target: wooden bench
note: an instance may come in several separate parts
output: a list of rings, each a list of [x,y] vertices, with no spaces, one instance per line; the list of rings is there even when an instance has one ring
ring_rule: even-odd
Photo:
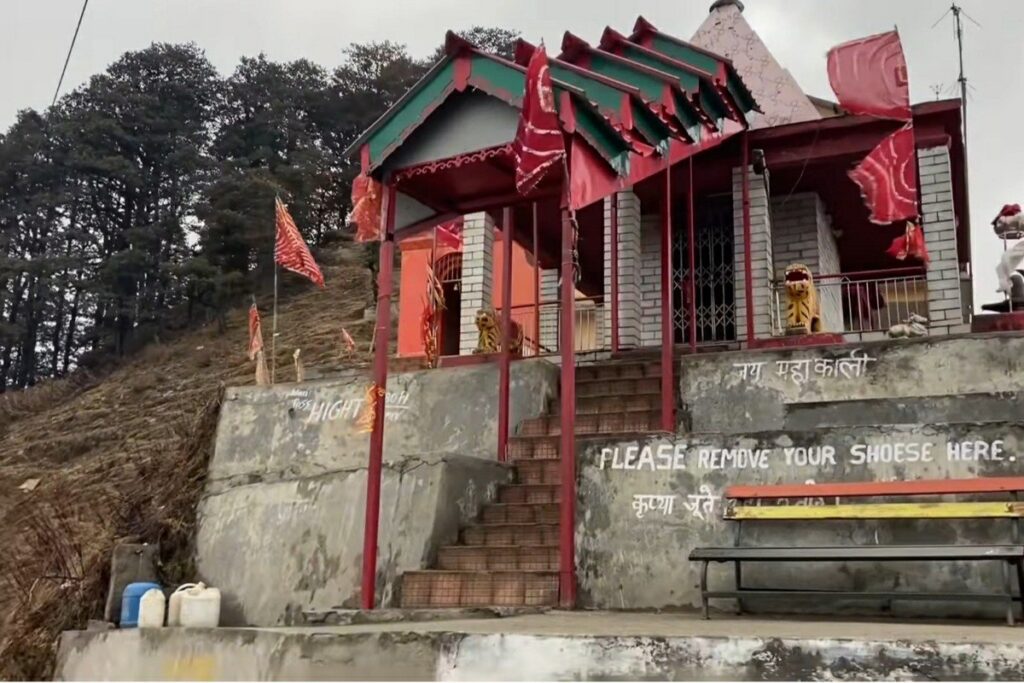
[[[1021,542],[1020,520],[1024,515],[1024,502],[1018,502],[1019,493],[1024,490],[1024,477],[879,482],[750,486],[733,486],[726,489],[724,519],[735,523],[735,544],[731,547],[706,547],[693,549],[689,561],[702,563],[700,581],[703,616],[709,618],[709,600],[720,598],[741,599],[749,596],[876,599],[887,600],[988,601],[1005,603],[1007,624],[1014,624],[1014,604],[1021,601],[1024,588],[1024,546]],[[1005,593],[959,593],[753,588],[743,587],[742,562],[827,562],[858,562],[914,561],[929,562],[962,561],[966,562],[997,561],[1003,564]],[[743,523],[770,521],[793,521],[808,522],[863,519],[892,520],[1011,519],[1012,540],[1009,544],[986,545],[852,545],[805,547],[797,545],[778,547],[744,547],[740,545],[740,534]],[[940,501],[839,503],[840,499],[986,494],[1004,493],[1010,499],[988,502],[948,502]],[[735,590],[708,590],[708,567],[711,562],[734,563]],[[784,499],[834,499],[836,504],[814,505],[781,505]],[[1015,570],[1017,587],[1014,592],[1012,566]]]

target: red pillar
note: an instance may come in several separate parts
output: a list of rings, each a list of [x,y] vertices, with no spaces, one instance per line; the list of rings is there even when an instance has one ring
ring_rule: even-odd
[[[695,287],[695,253],[696,249],[695,238],[695,224],[693,171],[694,172],[692,155],[689,160],[688,179],[688,240],[689,276],[688,287],[689,309],[689,339],[691,352],[696,352],[697,344]]]
[[[571,608],[575,606],[576,594],[574,540],[575,514],[575,484],[576,480],[574,427],[576,406],[575,395],[574,312],[575,292],[572,251],[573,229],[569,209],[562,208],[561,260],[561,334],[559,342],[561,355],[561,376],[560,389],[561,407],[560,478],[561,501],[560,506],[560,600],[560,607]]]
[[[662,340],[661,363],[661,421],[662,431],[675,432],[674,397],[674,335],[672,291],[672,200],[671,167],[667,166],[665,172],[665,181],[663,191],[662,216],[661,268],[662,272],[661,283],[662,306],[661,311]]]
[[[380,497],[384,432],[385,390],[387,381],[392,279],[394,256],[394,241],[395,201],[396,191],[394,185],[388,185],[386,192],[385,223],[380,249],[373,380],[376,391],[374,398],[374,420],[370,440],[369,463],[368,467],[361,584],[361,600],[363,609],[373,609],[375,601],[376,567],[379,525]]]
[[[511,355],[509,341],[511,337],[511,323],[512,249],[513,217],[511,208],[507,207],[503,210],[502,225],[503,236],[502,249],[503,256],[502,273],[502,333],[500,358],[498,436],[498,460],[504,462],[507,457],[507,446],[509,434],[509,412],[510,366]]]
[[[611,273],[610,294],[611,300],[610,304],[611,316],[611,350],[613,354],[619,352],[619,280],[618,247],[618,195],[614,192],[611,196],[610,219],[610,263]]]
[[[749,133],[744,130],[742,142],[742,197],[745,289],[746,309],[746,334],[748,347],[753,346],[755,340],[754,333],[754,303],[753,292],[751,240],[750,192],[749,181]]]

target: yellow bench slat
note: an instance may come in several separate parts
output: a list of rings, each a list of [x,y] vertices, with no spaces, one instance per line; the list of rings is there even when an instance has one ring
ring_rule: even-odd
[[[815,506],[802,505],[738,506],[726,509],[725,518],[733,520],[816,520],[839,519],[954,519],[977,518],[1011,518],[1024,517],[1024,502],[938,502],[846,504]]]

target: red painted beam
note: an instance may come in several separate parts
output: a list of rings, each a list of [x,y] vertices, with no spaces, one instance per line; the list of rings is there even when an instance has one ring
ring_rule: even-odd
[[[987,478],[897,481],[889,482],[856,482],[809,484],[792,484],[757,486],[739,485],[727,487],[724,494],[726,499],[766,499],[820,497],[857,497],[968,494],[1024,491],[1024,477],[992,477]]]
[[[503,254],[502,273],[502,298],[501,343],[499,383],[498,440],[498,460],[504,463],[507,457],[507,446],[509,434],[509,404],[511,351],[510,350],[511,324],[512,254],[513,232],[513,213],[511,207],[505,207],[503,211],[502,226],[503,235],[502,250]]]
[[[575,364],[574,341],[574,311],[575,293],[572,251],[573,232],[572,221],[569,210],[563,207],[562,214],[561,306],[561,335],[560,339],[561,365],[560,397],[561,403],[560,475],[561,479],[560,525],[559,602],[562,608],[573,608],[576,601],[575,551],[574,545],[576,480],[575,453]]]
[[[610,195],[610,249],[611,255],[610,259],[611,277],[610,289],[611,299],[610,305],[611,309],[611,351],[616,354],[619,350],[619,281],[618,246],[618,192]]]
[[[368,468],[361,583],[361,601],[363,609],[374,609],[375,593],[384,433],[385,392],[387,383],[388,363],[387,357],[390,334],[390,318],[394,253],[394,227],[396,204],[396,191],[393,184],[388,184],[386,192],[385,224],[380,249],[378,279],[378,291],[373,375],[374,397],[374,418],[371,436]]]
[[[674,325],[672,291],[672,200],[671,166],[666,164],[662,212],[661,271],[661,316],[662,338],[661,361],[661,426],[663,431],[675,432],[674,389],[674,374],[673,370],[674,352]]]

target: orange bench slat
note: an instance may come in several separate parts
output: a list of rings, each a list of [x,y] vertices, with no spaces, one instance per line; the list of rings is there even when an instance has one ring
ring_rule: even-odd
[[[824,497],[854,497],[961,494],[1024,491],[1024,477],[986,477],[982,478],[873,482],[855,482],[767,485],[734,485],[726,488],[725,499],[762,499]]]

